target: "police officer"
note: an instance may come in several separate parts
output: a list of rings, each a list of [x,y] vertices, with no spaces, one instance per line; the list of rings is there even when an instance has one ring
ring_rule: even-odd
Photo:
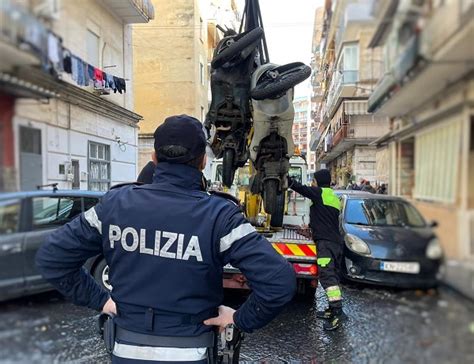
[[[312,187],[305,186],[293,179],[289,178],[289,185],[291,189],[312,201],[310,209],[310,224],[314,240],[317,248],[318,257],[317,262],[319,270],[319,281],[325,290],[329,303],[329,307],[323,311],[317,311],[317,317],[328,320],[324,323],[324,329],[329,330],[334,330],[338,328],[342,320],[345,316],[342,310],[342,299],[339,275],[343,245],[339,227],[340,202],[338,198],[330,187],[331,181],[330,173],[326,168],[315,172]]]
[[[231,323],[244,332],[251,332],[269,323],[293,297],[296,287],[295,274],[291,266],[246,220],[237,204],[227,198],[207,193],[204,189],[202,172],[206,162],[205,150],[206,142],[201,123],[191,116],[181,115],[167,118],[154,134],[157,166],[152,184],[122,186],[111,190],[102,198],[100,203],[53,233],[38,252],[36,262],[43,276],[73,303],[116,315],[117,334],[112,357],[113,363],[129,363],[140,362],[153,363],[182,362],[205,363],[210,359],[206,348],[214,326],[225,327]],[[253,291],[246,301],[237,311],[221,305],[223,301],[223,266],[229,263],[243,271]],[[103,254],[110,268],[109,279],[113,289],[110,294],[102,289],[82,267],[87,258]]]

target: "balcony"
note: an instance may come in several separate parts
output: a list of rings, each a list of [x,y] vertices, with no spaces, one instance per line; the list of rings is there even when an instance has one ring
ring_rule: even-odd
[[[319,87],[315,88],[313,88],[313,91],[311,95],[311,102],[313,103],[317,103],[322,101],[324,93],[322,89]]]
[[[330,120],[334,114],[342,98],[347,97],[351,97],[355,96],[356,88],[356,83],[358,82],[359,74],[358,70],[353,70],[349,71],[336,71],[330,85],[326,103],[327,107],[326,110],[327,116]]]
[[[29,27],[34,27],[38,31],[40,35],[46,35],[47,29],[33,16],[29,14],[26,10],[21,7],[12,5],[7,2],[0,2],[0,55],[1,53],[0,71],[9,72],[16,66],[26,66],[40,65],[42,60],[45,56],[34,40],[27,37]]]
[[[318,144],[322,134],[319,130],[316,130],[311,133],[311,136],[309,144],[310,150],[314,151],[316,148]]]
[[[332,146],[334,147],[338,145],[343,139],[347,138],[348,134],[348,127],[347,125],[343,125],[334,135],[332,142]]]
[[[103,0],[104,3],[109,10],[121,19],[122,19],[125,24],[142,23],[146,23],[153,19],[154,19],[154,8],[151,0]]]
[[[393,45],[400,49],[397,60],[390,71],[393,79],[387,76],[377,86],[369,100],[369,111],[375,111],[380,115],[392,117],[409,114],[441,92],[447,84],[460,79],[474,70],[472,63],[474,56],[474,49],[471,43],[474,30],[474,2],[467,3],[463,0],[457,0],[446,3],[433,11],[431,17],[425,19],[425,25],[420,34],[413,31],[413,36],[403,45],[398,44]],[[398,33],[400,29],[391,29]]]

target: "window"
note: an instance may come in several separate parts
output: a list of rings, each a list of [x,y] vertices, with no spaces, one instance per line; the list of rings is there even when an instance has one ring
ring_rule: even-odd
[[[359,59],[359,47],[357,43],[353,44],[348,44],[344,45],[341,57],[339,61],[338,68],[343,77],[343,83],[346,84],[354,83],[358,81]]]
[[[348,200],[345,209],[345,221],[349,224],[376,226],[424,227],[426,224],[419,212],[411,204],[401,201],[393,200],[371,199],[365,199],[363,200]]]
[[[201,85],[204,85],[205,83],[204,66],[202,62],[201,61],[199,65],[200,69],[200,79]]]
[[[20,201],[15,201],[10,200],[6,201],[0,201],[0,235],[6,234],[10,234],[18,232],[19,228],[20,214]]]
[[[459,178],[458,173],[460,161],[461,139],[461,124],[460,120],[452,119],[442,125],[416,136],[415,145],[415,190],[414,197],[420,199],[450,203],[454,203],[456,198],[457,185]],[[439,148],[441,144],[444,148]]]
[[[41,197],[33,198],[32,202],[33,206],[33,229],[62,225],[70,221],[82,212],[82,199],[79,197],[58,197]]]
[[[107,191],[110,187],[110,146],[93,142],[89,142],[89,189],[96,191]]]
[[[86,40],[87,54],[88,59],[87,60],[90,64],[96,67],[100,67],[99,60],[99,36],[90,30],[87,30]]]

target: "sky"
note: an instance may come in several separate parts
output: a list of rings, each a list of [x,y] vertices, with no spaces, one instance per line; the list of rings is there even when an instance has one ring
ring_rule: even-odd
[[[312,55],[311,51],[314,22],[315,9],[323,4],[323,0],[259,0],[260,7],[269,53],[269,58],[272,63],[282,64],[299,61],[309,65]],[[309,96],[311,93],[309,79],[295,88],[295,96]],[[239,9],[243,9],[245,2],[244,0],[238,0]]]

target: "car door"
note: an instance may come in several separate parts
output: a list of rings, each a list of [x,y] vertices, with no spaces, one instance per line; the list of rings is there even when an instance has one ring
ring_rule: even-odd
[[[20,199],[10,199],[6,200],[0,200],[0,300],[11,298],[20,295],[25,290],[25,285],[22,262],[23,258],[23,245],[25,234],[22,222],[22,216],[24,209],[23,201]]]
[[[34,196],[29,199],[29,203],[31,207],[30,230],[25,236],[25,249],[23,266],[25,275],[25,282],[28,292],[41,291],[51,287],[42,277],[36,268],[35,261],[35,257],[38,250],[52,232],[68,222],[81,213],[83,209],[83,202],[81,197],[63,196],[55,193],[50,195],[40,196]]]

